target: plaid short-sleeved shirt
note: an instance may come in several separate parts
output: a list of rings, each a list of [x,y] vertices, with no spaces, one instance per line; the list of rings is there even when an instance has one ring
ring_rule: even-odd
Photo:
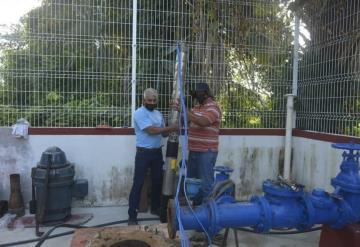
[[[188,146],[190,151],[205,152],[209,150],[214,151],[218,151],[219,139],[219,133],[221,118],[221,112],[219,107],[217,103],[209,97],[203,105],[197,105],[192,109],[193,113],[197,115],[202,116],[208,119],[211,125],[207,127],[202,127],[195,124],[191,122],[189,127],[188,140]]]

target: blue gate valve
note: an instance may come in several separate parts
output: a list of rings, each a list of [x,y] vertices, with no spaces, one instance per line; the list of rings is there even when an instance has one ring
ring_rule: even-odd
[[[359,164],[359,159],[360,155],[359,152],[360,148],[360,144],[350,143],[340,143],[338,144],[332,144],[333,148],[346,150],[342,154],[343,160],[340,167],[340,173],[336,177],[331,180],[331,184],[335,189],[334,196],[340,196],[351,204],[357,217],[360,218],[360,187]]]

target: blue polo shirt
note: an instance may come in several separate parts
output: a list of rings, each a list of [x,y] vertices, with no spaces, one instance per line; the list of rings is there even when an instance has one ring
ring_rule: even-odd
[[[135,111],[134,116],[135,129],[136,139],[136,146],[146,148],[157,148],[161,147],[162,135],[151,135],[147,133],[144,129],[151,126],[158,127],[164,127],[164,122],[162,114],[157,110],[150,111],[145,108],[147,107],[142,106]]]

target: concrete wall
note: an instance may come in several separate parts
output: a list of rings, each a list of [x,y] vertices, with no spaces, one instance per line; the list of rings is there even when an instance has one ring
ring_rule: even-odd
[[[293,144],[293,151],[292,170],[292,178],[299,183],[306,185],[306,189],[312,189],[316,187],[323,188],[329,191],[334,191],[330,183],[331,178],[335,177],[339,173],[343,150],[333,149],[330,142],[320,141],[297,137],[295,137]]]
[[[280,136],[220,136],[220,150],[217,162],[217,165],[223,165],[231,167],[235,170],[234,171],[231,177],[236,184],[236,195],[239,200],[247,199],[252,193],[260,193],[262,190],[262,183],[266,178],[275,179],[279,171],[279,166],[283,164],[284,156],[284,137]]]
[[[1,170],[0,177],[0,198],[7,199],[9,194],[9,173],[21,173],[22,187],[25,201],[28,201],[31,196],[31,167],[34,167],[40,159],[42,152],[51,146],[57,146],[64,151],[69,161],[75,163],[76,177],[89,179],[89,194],[85,200],[81,202],[83,206],[90,205],[95,206],[122,204],[127,203],[127,196],[130,190],[132,182],[133,163],[135,151],[135,140],[134,136],[105,136],[57,135],[53,136],[41,135],[37,135],[29,136],[28,140],[22,139],[17,139],[12,136],[10,129],[0,128],[0,166]]]
[[[89,179],[89,194],[84,201],[75,202],[83,206],[97,206],[127,204],[127,199],[132,183],[135,149],[135,135],[33,135],[26,139],[17,139],[12,136],[10,128],[0,128],[0,199],[9,199],[9,173],[21,173],[22,188],[25,202],[29,201],[31,196],[31,184],[30,171],[40,159],[42,151],[51,146],[58,146],[65,152],[68,160],[75,163],[76,177]],[[224,165],[234,168],[232,179],[236,182],[237,188],[236,194],[239,199],[247,199],[249,195],[261,192],[261,186],[264,179],[275,179],[283,162],[283,154],[284,136],[236,136],[222,135],[220,139],[220,151],[216,165]],[[293,171],[293,178],[311,188],[316,186],[330,188],[329,179],[337,173],[341,153],[330,148],[330,143],[301,138],[294,138]]]

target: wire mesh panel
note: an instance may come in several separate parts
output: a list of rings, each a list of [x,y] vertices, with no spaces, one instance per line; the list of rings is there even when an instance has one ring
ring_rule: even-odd
[[[306,24],[310,37],[304,50],[300,64],[299,89],[300,107],[297,113],[297,127],[303,129],[328,133],[341,134],[356,136],[360,136],[360,1],[354,0],[342,1],[333,0],[329,1],[309,1],[296,6],[296,9],[302,17],[302,21]]]
[[[136,58],[137,72],[136,106],[141,106],[143,90],[148,87],[155,87],[160,93],[159,109],[167,114],[175,72],[176,46],[178,42],[183,44],[186,52],[185,71],[186,91],[196,82],[203,81],[208,82],[223,111],[223,120],[222,127],[275,128],[284,128],[285,110],[285,100],[283,96],[291,91],[291,82],[292,20],[287,9],[287,1],[281,0],[151,0],[138,0],[137,13],[137,54]],[[131,66],[132,0],[42,0],[25,14],[12,31],[1,31],[0,125],[9,126],[19,118],[24,117],[37,127],[91,127],[104,123],[116,127],[129,126],[131,121]],[[2,0],[5,7],[15,0]],[[189,97],[188,102],[189,108],[193,102]]]
[[[142,102],[142,92],[148,87],[152,87],[158,90],[159,96],[159,102],[158,107],[166,116],[168,112],[171,99],[176,63],[176,48],[178,43],[181,43],[182,39],[188,35],[190,27],[190,12],[188,4],[184,1],[175,1],[155,0],[151,1],[143,0],[138,0],[137,45],[137,106],[140,106]]]
[[[106,123],[116,126],[129,125],[131,115],[129,103],[131,88],[129,83],[130,79],[131,35],[132,1],[79,0],[75,1],[61,0],[43,0],[40,6],[33,8],[24,15],[13,31],[7,34],[2,32],[1,54],[2,82],[0,89],[0,125],[11,125],[18,117],[24,117],[34,126],[60,126],[83,127]],[[11,0],[7,1],[2,0],[10,5]]]
[[[175,66],[175,45],[179,42],[184,44],[186,53],[185,69],[185,80],[188,88],[192,87],[194,83],[202,81],[208,82],[221,106],[223,114],[223,120],[222,127],[232,127],[236,128],[247,127],[254,128],[259,127],[267,128],[284,127],[284,94],[290,93],[291,77],[291,43],[292,39],[291,26],[291,19],[288,15],[287,6],[280,1],[273,1],[259,0],[255,1],[183,0],[172,1],[156,0],[151,1],[139,0],[138,46],[139,50],[138,59],[139,67],[137,81],[141,89],[151,85],[159,90],[163,97],[160,105],[163,112],[167,112]],[[189,106],[193,103],[188,98]]]

